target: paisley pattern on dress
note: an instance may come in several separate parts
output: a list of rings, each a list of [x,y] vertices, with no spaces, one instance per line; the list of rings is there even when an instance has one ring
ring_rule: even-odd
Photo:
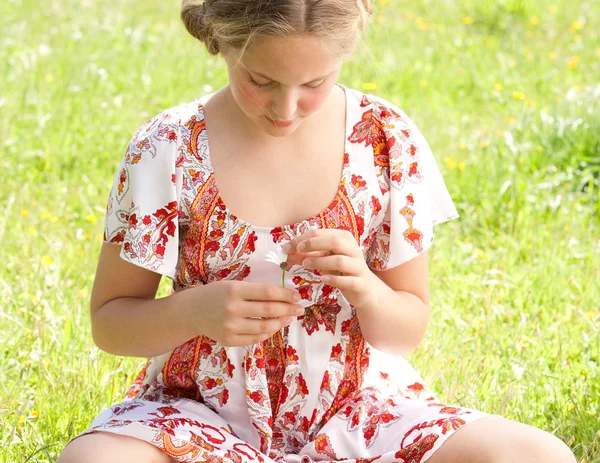
[[[442,404],[413,367],[403,357],[391,356],[372,348],[363,337],[355,310],[335,287],[321,283],[317,273],[295,264],[286,271],[284,285],[299,290],[307,313],[264,343],[242,347],[225,347],[203,335],[193,338],[168,353],[150,358],[120,402],[100,414],[82,435],[102,431],[134,436],[160,448],[178,462],[244,462],[377,461],[382,463],[426,461],[454,431],[487,413]],[[342,86],[346,96],[346,139],[343,171],[336,196],[325,210],[298,223],[273,228],[253,226],[231,213],[219,193],[212,168],[203,108],[208,97],[167,110],[149,120],[135,133],[117,170],[107,207],[104,240],[122,246],[121,258],[172,279],[174,292],[222,280],[233,280],[281,284],[281,270],[264,260],[266,253],[313,228],[335,228],[349,231],[363,250],[367,264],[376,272],[394,268],[426,251],[433,241],[433,226],[458,216],[427,142],[411,120],[400,109],[385,100]]]

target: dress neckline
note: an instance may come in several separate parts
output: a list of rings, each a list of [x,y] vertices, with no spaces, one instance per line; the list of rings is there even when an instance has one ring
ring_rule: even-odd
[[[302,224],[307,223],[309,224],[321,221],[321,217],[325,217],[333,211],[339,200],[345,193],[345,187],[350,169],[349,133],[350,115],[350,99],[348,94],[349,90],[346,86],[336,83],[344,92],[345,106],[344,141],[344,161],[341,176],[335,196],[325,209],[311,217],[289,224],[270,226],[261,226],[255,225],[240,217],[233,213],[226,204],[220,194],[210,154],[210,143],[208,137],[208,132],[205,125],[205,148],[203,151],[203,156],[213,177],[213,185],[215,198],[223,210],[232,220],[245,226],[246,228],[258,231],[269,232],[275,229],[296,229]],[[204,120],[204,105],[212,93],[199,100],[200,104],[198,109],[200,120]]]

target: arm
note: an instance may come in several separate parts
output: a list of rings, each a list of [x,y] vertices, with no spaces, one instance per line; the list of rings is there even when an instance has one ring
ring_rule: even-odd
[[[304,309],[295,303],[300,300],[300,294],[294,290],[273,285],[231,280],[223,280],[193,287],[160,299],[155,298],[161,275],[124,261],[120,256],[121,246],[103,243],[91,298],[91,317],[93,338],[98,347],[110,353],[127,356],[149,357],[165,353],[199,335],[205,335],[223,345],[234,346],[257,344],[271,337],[275,332],[292,323],[295,317],[304,313]]]
[[[98,264],[92,292],[90,309],[93,339],[97,346],[110,353],[127,356],[149,357],[167,352],[197,335],[193,330],[193,325],[186,322],[185,307],[191,306],[184,301],[187,296],[185,291],[159,299],[155,298],[161,275],[142,268],[123,260],[120,256],[121,246],[107,243],[103,243]]]
[[[312,230],[294,238],[283,249],[289,254],[288,263],[297,264],[320,271],[322,281],[340,289],[350,304],[354,306],[363,335],[369,344],[379,350],[392,354],[399,355],[411,352],[419,345],[425,333],[429,317],[429,286],[428,253],[424,252],[401,265],[386,271],[372,271],[367,265],[363,253],[353,236],[347,231],[335,229]]]
[[[368,343],[377,349],[391,354],[400,355],[408,354],[417,348],[425,335],[430,313],[429,303],[430,299],[429,288],[428,254],[424,253],[399,266],[386,271],[372,271],[374,278],[368,283],[374,286],[376,297],[371,299],[368,304],[356,308],[356,313],[364,336]]]

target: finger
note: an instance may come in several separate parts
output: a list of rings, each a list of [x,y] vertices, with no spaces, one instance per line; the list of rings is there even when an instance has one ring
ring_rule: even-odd
[[[239,314],[241,317],[248,318],[276,318],[292,316],[299,316],[304,314],[304,309],[302,305],[289,303],[256,301],[246,301],[245,303],[241,303]]]
[[[291,324],[297,317],[281,317],[279,318],[251,319],[246,319],[240,326],[239,331],[239,335],[268,335],[270,336],[285,327]]]
[[[325,230],[314,229],[302,234],[295,237],[283,246],[283,251],[289,255],[298,252],[297,248],[298,244],[306,240],[319,235],[319,234]]]
[[[313,258],[305,259],[302,264],[305,268],[336,272],[346,275],[356,275],[360,273],[361,268],[354,258],[343,255],[333,255],[313,259]]]
[[[279,301],[292,303],[300,301],[301,297],[300,293],[297,291],[289,288],[285,288],[276,285],[257,283],[252,283],[248,282],[247,284],[242,286],[241,292],[239,296],[243,299],[254,301]]]
[[[301,265],[303,260],[310,257],[320,257],[325,256],[330,254],[325,251],[321,251],[323,252],[319,252],[303,253],[297,252],[288,256],[287,261],[288,265]]]
[[[246,334],[244,335],[238,335],[233,338],[230,342],[224,345],[233,347],[242,346],[247,346],[251,345],[258,344],[267,340],[273,336],[268,334],[260,335],[254,335]]]
[[[321,236],[308,239],[298,244],[297,250],[304,253],[321,251],[350,256],[354,256],[357,246],[356,242],[353,239],[351,242],[342,230],[340,233],[332,234],[328,236]]]

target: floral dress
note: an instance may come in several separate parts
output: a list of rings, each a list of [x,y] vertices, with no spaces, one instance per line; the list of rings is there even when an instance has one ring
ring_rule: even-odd
[[[242,347],[228,347],[201,335],[160,356],[150,358],[120,403],[102,412],[82,435],[100,431],[132,436],[154,445],[179,462],[254,462],[368,461],[417,463],[425,461],[460,427],[487,414],[480,411],[441,404],[416,371],[402,356],[390,356],[370,346],[363,338],[355,311],[338,289],[320,282],[315,272],[294,264],[285,273],[285,286],[299,290],[306,313],[265,343]],[[108,202],[104,241],[122,245],[122,259],[170,278],[176,291],[225,279],[281,284],[281,268],[266,261],[264,256],[297,235],[314,228],[336,228],[350,231],[362,249],[369,268],[382,271],[402,264],[427,250],[433,241],[433,225],[459,217],[426,140],[405,113],[383,99],[342,86],[346,96],[346,128],[344,166],[336,196],[324,211],[301,222],[275,227],[257,227],[234,215],[220,197],[212,167],[203,110],[207,97],[167,110],[149,120],[136,132],[119,167]]]

